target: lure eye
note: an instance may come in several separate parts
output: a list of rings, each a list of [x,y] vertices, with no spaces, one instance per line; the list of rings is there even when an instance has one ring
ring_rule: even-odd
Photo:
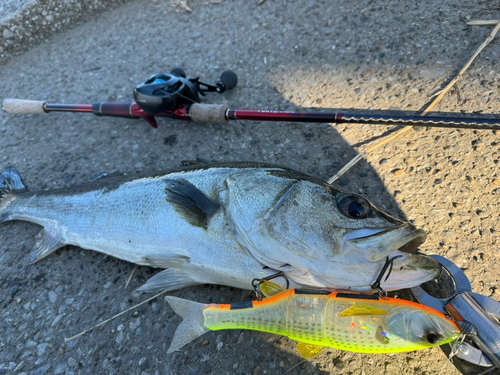
[[[351,218],[357,219],[365,217],[369,213],[371,209],[371,205],[367,200],[362,197],[356,196],[344,196],[338,200],[337,204],[339,209],[347,216]]]
[[[428,333],[426,337],[427,341],[431,344],[436,344],[438,341],[438,337],[437,335],[433,333]]]

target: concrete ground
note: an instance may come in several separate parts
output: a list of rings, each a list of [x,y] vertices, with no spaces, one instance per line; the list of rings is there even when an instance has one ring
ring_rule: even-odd
[[[59,103],[132,100],[132,88],[153,74],[180,65],[189,75],[215,82],[223,70],[232,69],[239,75],[238,87],[224,96],[208,95],[205,102],[222,103],[239,109],[290,110],[309,107],[408,110],[417,111],[459,70],[492,29],[466,27],[467,20],[500,18],[488,1],[444,1],[361,0],[356,2],[330,1],[268,0],[258,7],[257,0],[188,1],[194,13],[189,13],[165,0],[136,0],[99,14],[81,25],[48,36],[44,42],[22,54],[7,57],[0,67],[0,98],[24,98]],[[27,257],[40,227],[24,222],[11,222],[0,225],[0,374],[328,374],[458,374],[440,349],[390,355],[364,355],[331,350],[314,359],[303,362],[292,341],[275,335],[246,331],[210,332],[178,352],[165,354],[179,320],[161,298],[66,345],[64,340],[148,297],[134,291],[158,270],[139,266],[126,290],[124,286],[134,265],[98,253],[69,246],[33,265]],[[373,126],[235,122],[225,126],[194,124],[160,118],[157,130],[142,121],[96,117],[91,114],[55,114],[16,116],[0,113],[0,168],[16,166],[31,190],[72,187],[103,173],[150,171],[155,173],[196,158],[219,161],[261,161],[285,165],[326,180],[370,142],[385,134],[387,129]],[[395,216],[405,217],[429,233],[421,251],[445,256],[463,268],[473,283],[473,291],[499,299],[498,284],[500,277],[499,134],[489,131],[426,130],[412,131],[365,158],[335,184],[344,190],[365,195],[377,206]],[[454,90],[438,106],[439,111],[499,114],[500,44],[496,39],[481,55]],[[250,292],[215,286],[199,286],[171,293],[184,298],[227,303],[249,300]]]

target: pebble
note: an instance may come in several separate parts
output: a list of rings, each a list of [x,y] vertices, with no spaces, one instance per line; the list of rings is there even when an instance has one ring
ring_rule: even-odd
[[[29,347],[34,347],[38,344],[36,342],[32,340],[28,340],[25,345],[27,346],[25,347],[31,348]]]
[[[344,179],[340,179],[339,181],[339,185],[342,186],[347,186],[349,183],[349,179],[345,178]]]
[[[344,369],[346,365],[345,364],[343,361],[337,358],[334,358],[332,361],[335,367],[339,369]]]
[[[3,36],[5,39],[9,39],[13,37],[14,35],[10,30],[6,29],[5,28],[3,32]]]
[[[10,290],[10,295],[13,296],[19,291],[19,287],[17,285],[13,286]]]
[[[223,346],[223,342],[221,341],[222,342],[218,342],[217,345],[217,351],[219,351]]]
[[[54,320],[51,325],[52,328],[54,326],[62,319],[63,315],[61,314],[57,316]]]
[[[116,338],[116,342],[117,344],[121,344],[122,340],[123,342],[124,335],[123,331],[120,331],[117,336]]]
[[[405,174],[405,171],[401,169],[396,169],[391,172],[396,176],[400,176]]]
[[[62,355],[65,353],[64,349],[62,348],[59,349],[59,354]]]
[[[205,339],[202,344],[204,346],[208,345],[209,344],[209,340],[207,339]]]
[[[53,303],[55,303],[57,299],[57,295],[54,291],[50,291],[49,294],[49,300]]]
[[[66,366],[67,368],[66,364],[61,364],[57,365],[54,371],[54,374],[61,374],[65,372],[66,370]]]
[[[23,301],[21,300],[23,299],[19,298],[15,301],[19,304]]]
[[[496,179],[492,181],[492,184],[497,185],[499,184],[499,181]]]
[[[190,374],[197,375],[203,372],[200,371],[200,365],[195,364],[191,364],[189,365],[188,366],[188,370]]]
[[[43,353],[44,355],[46,350],[49,345],[48,343],[42,343],[37,346],[37,353],[39,357],[43,355]]]
[[[479,217],[484,217],[488,216],[486,212],[485,214],[485,212],[481,210],[477,210],[476,213]]]
[[[237,369],[239,367],[239,363],[238,362],[233,365],[233,369]]]
[[[238,341],[237,343],[240,344],[242,344],[244,340],[244,332],[241,332],[239,336]]]
[[[139,366],[141,367],[145,364],[146,360],[146,358],[144,357],[142,358],[141,358],[139,362]]]
[[[43,366],[37,369],[34,373],[34,375],[43,375],[50,367],[50,365],[47,365]]]

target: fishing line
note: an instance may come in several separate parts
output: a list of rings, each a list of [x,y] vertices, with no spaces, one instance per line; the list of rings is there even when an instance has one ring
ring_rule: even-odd
[[[64,339],[64,343],[66,343],[80,337],[96,328],[101,326],[130,311],[164,294],[170,290],[166,289],[158,294],[122,312],[96,325],[72,337]]]
[[[447,360],[441,369],[439,373],[440,375],[444,370],[445,368],[448,364],[449,363],[453,364],[452,358],[457,354],[460,346],[463,342],[466,336],[465,332],[462,332],[453,343],[451,346],[451,351],[447,359]]]

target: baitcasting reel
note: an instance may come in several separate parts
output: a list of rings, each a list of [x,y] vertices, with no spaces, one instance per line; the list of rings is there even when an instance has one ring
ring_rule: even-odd
[[[192,79],[187,79],[184,71],[179,68],[174,68],[169,74],[164,73],[155,74],[142,84],[136,87],[133,92],[134,98],[137,103],[142,110],[151,115],[155,116],[162,112],[175,110],[180,106],[200,102],[199,93],[204,97],[206,92],[215,92],[222,93],[227,90],[234,88],[237,83],[237,76],[233,71],[229,70],[223,72],[218,83],[214,85],[209,84],[199,81],[199,77]]]

